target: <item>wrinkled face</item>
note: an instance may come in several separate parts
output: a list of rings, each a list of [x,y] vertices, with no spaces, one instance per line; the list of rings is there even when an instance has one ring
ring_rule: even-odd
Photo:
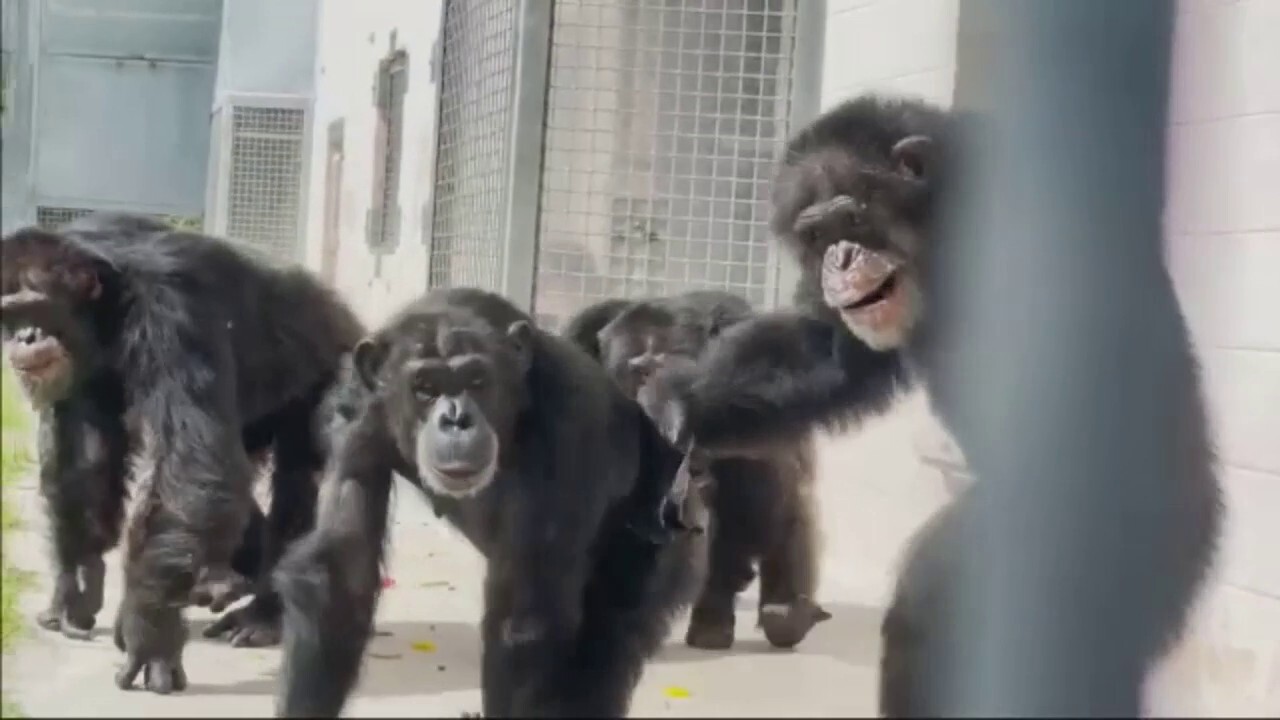
[[[78,378],[86,374],[94,364],[95,348],[90,306],[102,292],[92,262],[74,256],[58,236],[40,231],[20,231],[4,239],[0,283],[0,324],[5,355],[27,397],[36,408],[45,407],[71,396]]]
[[[926,196],[925,157],[928,141],[922,138],[906,138],[894,148],[889,166],[859,166],[855,159],[847,159],[837,172],[832,169],[833,162],[801,174],[799,181],[817,184],[822,190],[812,193],[791,224],[792,238],[801,246],[804,263],[819,275],[824,303],[837,312],[849,331],[874,350],[889,351],[905,344],[922,313],[920,262],[925,240],[922,224],[922,199]]]
[[[470,497],[482,491],[496,477],[503,440],[512,437],[516,420],[524,401],[524,380],[531,330],[525,323],[514,324],[506,336],[475,325],[456,327],[448,319],[432,316],[357,346],[355,361],[360,373],[382,396],[401,456],[414,462],[419,476],[433,492],[452,497]]]
[[[646,309],[641,312],[624,314],[601,330],[598,338],[602,360],[609,375],[628,397],[635,399],[643,385],[658,371],[671,362],[690,361],[700,352],[703,341],[696,329],[681,329],[671,315],[660,311]]]

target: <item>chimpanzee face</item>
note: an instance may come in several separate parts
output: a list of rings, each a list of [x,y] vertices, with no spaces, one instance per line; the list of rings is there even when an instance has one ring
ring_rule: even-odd
[[[802,196],[806,199],[795,210],[795,217],[781,219],[791,242],[797,246],[806,270],[819,276],[825,304],[837,311],[848,330],[874,350],[892,350],[904,344],[917,323],[922,311],[920,264],[924,240],[922,214],[928,195],[927,163],[930,141],[918,135],[897,142],[887,164],[863,161],[848,150],[833,147],[784,171],[780,182],[801,186],[790,190],[790,198]]]
[[[478,493],[494,481],[503,443],[513,437],[517,418],[525,403],[525,373],[528,369],[534,330],[524,322],[515,323],[504,335],[473,323],[460,324],[441,314],[417,316],[356,347],[355,363],[362,379],[381,396],[400,454],[415,464],[419,476],[433,492],[454,497],[468,497]]]
[[[682,327],[671,313],[651,306],[639,305],[621,314],[600,331],[598,338],[602,361],[609,375],[628,397],[636,398],[641,388],[652,375],[673,360],[696,358],[705,341],[699,328]]]
[[[27,397],[37,407],[45,407],[71,396],[79,378],[87,375],[96,362],[97,348],[93,323],[93,305],[98,302],[102,291],[101,275],[105,270],[97,260],[59,235],[36,229],[24,229],[4,238],[0,255],[0,321],[5,355]]]

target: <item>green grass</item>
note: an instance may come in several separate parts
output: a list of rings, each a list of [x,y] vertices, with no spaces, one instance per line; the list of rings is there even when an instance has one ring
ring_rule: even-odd
[[[12,566],[6,549],[13,532],[20,526],[20,521],[9,500],[9,492],[12,485],[30,471],[34,454],[32,450],[32,417],[6,361],[0,374],[0,474],[0,490],[5,494],[0,503],[0,530],[4,534],[0,546],[0,563],[3,575],[0,579],[0,650],[6,656],[12,651],[16,642],[26,629],[18,604],[19,593],[28,585],[28,577]],[[18,717],[18,711],[0,691],[0,718]]]

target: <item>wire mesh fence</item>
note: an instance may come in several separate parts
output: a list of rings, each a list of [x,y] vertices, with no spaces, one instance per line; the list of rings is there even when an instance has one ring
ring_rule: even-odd
[[[514,72],[513,57],[517,0],[447,0],[444,12],[442,65],[439,78],[440,88],[436,173],[428,286],[468,285],[497,290],[500,284],[503,213],[507,192],[504,183],[510,155],[509,128]]]
[[[790,130],[791,82],[795,55],[797,0],[556,0],[554,8],[534,307],[541,323],[554,328],[571,312],[599,298],[664,294],[695,288],[721,288],[736,292],[759,306],[772,301],[777,271],[773,245],[767,241],[764,197],[775,157]]]
[[[38,206],[36,220],[38,225],[44,228],[52,229],[94,212],[94,210],[85,208]]]
[[[303,158],[306,114],[304,110],[295,108],[236,106],[232,111],[231,146],[225,235],[244,242],[271,256],[287,262],[296,261],[300,239]]]

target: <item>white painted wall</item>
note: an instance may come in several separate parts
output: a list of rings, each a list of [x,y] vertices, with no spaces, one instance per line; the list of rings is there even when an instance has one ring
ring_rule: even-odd
[[[442,15],[441,0],[323,0],[320,21],[313,148],[309,192],[306,264],[319,269],[323,231],[325,174],[329,124],[337,118],[345,118],[345,152],[339,216],[340,236],[335,283],[366,323],[374,324],[426,289],[427,248],[423,241],[423,207],[430,208],[436,133],[436,87],[432,79],[430,65]],[[397,47],[406,48],[409,59],[409,89],[405,98],[400,196],[400,239],[393,253],[377,258],[366,244],[365,218],[373,199],[372,179],[375,122],[374,83],[378,62],[387,54],[391,30],[396,31]]]
[[[1226,491],[1229,517],[1215,583],[1205,595],[1199,624],[1173,665],[1167,694],[1185,703],[1188,712],[1224,715],[1253,714],[1280,715],[1280,502],[1280,79],[1280,4],[1270,0],[1181,0],[1176,28],[1171,113],[1168,206],[1166,220],[1169,265],[1198,346]]]

